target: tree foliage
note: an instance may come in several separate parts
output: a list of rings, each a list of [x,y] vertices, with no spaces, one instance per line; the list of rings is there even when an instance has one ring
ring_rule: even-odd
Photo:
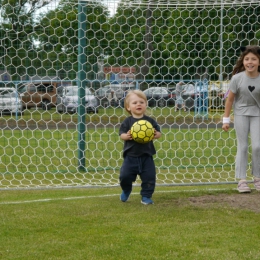
[[[25,74],[36,75],[56,75],[73,79],[77,77],[78,63],[79,25],[84,25],[86,45],[82,46],[86,57],[86,70],[91,73],[87,75],[94,79],[97,72],[97,63],[100,58],[105,59],[105,66],[136,66],[140,79],[151,80],[193,79],[207,72],[211,79],[218,79],[222,69],[227,78],[230,74],[237,58],[240,45],[258,44],[260,19],[258,15],[260,6],[216,6],[212,8],[204,6],[190,8],[185,6],[157,6],[148,5],[132,6],[130,0],[126,0],[119,3],[116,12],[111,17],[107,6],[99,2],[84,1],[76,3],[72,3],[65,0],[60,1],[56,8],[39,13],[39,9],[50,3],[52,1],[34,0],[0,0],[0,9],[1,13],[0,28],[1,43],[0,50],[2,61],[0,70],[6,69],[18,77]],[[80,21],[79,4],[84,5],[85,21]]]
[[[3,60],[4,56],[5,58],[4,65],[2,62],[1,70],[8,70],[13,76],[13,78],[18,78],[26,72],[28,65],[28,60],[27,56],[29,51],[34,49],[33,43],[35,38],[34,23],[34,16],[36,12],[41,8],[49,4],[52,0],[45,0],[47,1],[39,0],[22,0],[18,1],[14,0],[0,0],[0,6],[1,18],[0,29],[1,45],[0,54]]]

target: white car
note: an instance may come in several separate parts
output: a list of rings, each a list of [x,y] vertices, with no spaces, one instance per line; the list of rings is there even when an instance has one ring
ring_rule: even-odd
[[[61,96],[57,99],[57,112],[62,113],[77,113],[78,111],[79,101],[78,90],[78,86],[76,85],[74,86],[67,86],[63,88]],[[86,113],[98,113],[97,103],[98,103],[96,98],[91,91],[87,88],[85,90],[85,105]]]
[[[22,104],[22,102],[19,94],[15,88],[7,87],[0,87],[0,113],[3,114],[16,114],[21,115],[23,109]]]

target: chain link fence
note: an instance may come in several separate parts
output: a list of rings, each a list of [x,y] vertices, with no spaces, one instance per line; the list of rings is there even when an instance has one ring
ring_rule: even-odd
[[[0,1],[0,58],[0,132],[0,189],[19,188],[105,186],[118,185],[119,170],[122,163],[122,152],[123,144],[118,135],[119,125],[127,115],[123,108],[124,93],[129,89],[140,89],[147,92],[149,104],[148,113],[158,121],[162,128],[163,135],[161,139],[155,141],[156,150],[157,185],[189,185],[227,183],[234,183],[234,158],[236,151],[235,134],[233,129],[228,134],[221,131],[221,119],[225,103],[224,95],[227,90],[233,67],[239,55],[239,47],[253,44],[258,46],[260,37],[259,10],[259,1],[116,1],[112,0],[100,1],[28,1],[20,2]],[[186,111],[176,108],[176,83],[184,82],[184,96]]]

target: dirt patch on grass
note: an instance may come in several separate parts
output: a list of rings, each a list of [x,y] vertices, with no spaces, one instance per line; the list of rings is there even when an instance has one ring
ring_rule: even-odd
[[[215,195],[208,195],[197,197],[190,197],[188,200],[190,204],[196,206],[201,207],[222,206],[229,206],[233,208],[249,210],[258,213],[260,213],[260,192],[251,192],[253,193],[235,194],[229,195],[225,194]]]

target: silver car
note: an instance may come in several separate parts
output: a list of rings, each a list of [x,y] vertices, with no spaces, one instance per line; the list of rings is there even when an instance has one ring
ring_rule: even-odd
[[[74,113],[78,112],[79,100],[78,91],[78,87],[77,85],[75,86],[67,86],[63,88],[62,93],[57,99],[57,112],[62,113]],[[97,99],[96,98],[91,91],[87,88],[85,90],[85,104],[86,112],[89,113],[98,113],[97,103]]]
[[[97,97],[99,105],[104,106],[102,107],[113,106],[118,106],[124,99],[125,94],[128,90],[135,89],[135,85],[133,84],[110,84],[98,89],[98,90],[95,91],[95,96]]]
[[[0,113],[3,114],[16,114],[21,115],[23,109],[22,104],[22,102],[19,94],[15,88],[7,87],[0,87]]]

